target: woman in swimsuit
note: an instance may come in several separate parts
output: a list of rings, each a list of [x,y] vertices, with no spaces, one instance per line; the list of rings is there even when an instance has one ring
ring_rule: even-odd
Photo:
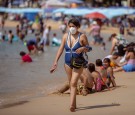
[[[126,53],[126,57],[125,58],[127,62],[126,62],[124,66],[114,69],[114,72],[116,72],[124,70],[126,72],[131,72],[135,71],[135,52],[133,47],[131,47],[127,49]]]
[[[65,47],[65,65],[64,65],[66,73],[67,73],[68,78],[70,86],[70,110],[71,112],[75,112],[76,106],[76,99],[77,83],[79,78],[83,70],[83,67],[82,67],[79,69],[72,68],[70,65],[71,61],[71,49],[72,51],[72,56],[74,57],[78,57],[82,56],[84,52],[87,52],[91,50],[87,47],[89,46],[88,40],[85,34],[81,34],[78,30],[80,26],[80,24],[78,20],[76,19],[71,19],[70,21],[69,19],[68,25],[69,29],[69,33],[65,33],[62,39],[62,42],[58,51],[52,67],[51,66],[50,72],[53,73],[56,69],[58,65],[58,61],[63,52],[63,51]]]

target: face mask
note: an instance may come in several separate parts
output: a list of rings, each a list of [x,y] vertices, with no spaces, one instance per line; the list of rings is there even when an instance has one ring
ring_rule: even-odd
[[[72,27],[68,30],[70,30],[71,34],[75,34],[77,31],[75,27]]]

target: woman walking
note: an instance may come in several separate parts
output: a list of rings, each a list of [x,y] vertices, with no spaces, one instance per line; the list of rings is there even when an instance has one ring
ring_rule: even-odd
[[[78,29],[80,28],[80,24],[78,20],[76,19],[72,19],[68,21],[69,32],[64,34],[61,45],[57,53],[56,57],[52,66],[50,70],[51,73],[53,73],[56,69],[58,65],[58,61],[63,52],[63,51],[65,47],[65,65],[64,63],[65,70],[67,74],[70,86],[70,110],[71,112],[75,112],[76,106],[76,99],[77,83],[79,78],[83,70],[83,66],[79,68],[74,68],[71,64],[72,57],[76,58],[81,57],[83,57],[83,53],[91,50],[91,46],[90,48],[89,45],[86,35],[79,32]]]

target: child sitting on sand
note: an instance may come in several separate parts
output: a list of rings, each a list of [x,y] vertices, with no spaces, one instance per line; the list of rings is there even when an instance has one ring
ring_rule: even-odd
[[[118,63],[118,60],[117,60],[119,56],[120,55],[116,52],[115,52],[111,55],[109,55],[104,58],[105,60],[105,58],[109,58],[111,60],[110,65],[110,66],[114,68],[119,67],[120,67]]]
[[[93,63],[89,63],[91,64],[88,64],[88,68],[91,73],[94,80],[95,87],[95,91],[98,92],[102,90],[103,88],[101,87],[103,87],[102,83],[107,84],[103,81],[105,80],[103,79],[98,71],[96,71],[95,66]],[[107,90],[110,90],[108,86],[105,86],[109,89]]]
[[[96,71],[98,71],[99,72],[101,76],[103,81],[102,84],[102,90],[104,90],[104,89],[109,87],[108,84],[109,81],[107,77],[107,71],[104,67],[101,59],[97,59],[95,63],[96,63]]]
[[[101,85],[102,87],[101,80],[102,80],[101,76],[99,72],[95,70],[95,65],[93,63],[89,63],[91,64],[88,64],[88,69],[92,75],[92,76],[94,80],[95,87],[95,91],[99,92],[100,90],[101,92]]]
[[[22,58],[22,62],[20,63],[28,62],[30,62],[28,63],[32,62],[32,58],[27,54],[23,51],[22,52],[21,50],[20,55]]]
[[[111,82],[114,88],[115,86],[116,88],[116,84],[115,79],[113,73],[113,69],[110,65],[110,61],[111,62],[109,58],[105,58],[103,61],[103,65],[107,72],[107,77],[109,80],[109,84],[108,82],[109,86]]]

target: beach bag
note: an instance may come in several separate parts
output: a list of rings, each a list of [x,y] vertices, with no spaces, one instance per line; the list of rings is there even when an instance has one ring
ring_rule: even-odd
[[[84,58],[85,57],[72,57],[71,60],[71,67],[78,69],[84,66],[86,61]]]
[[[72,52],[72,50],[70,50],[71,55],[71,59],[70,66],[74,68],[79,69],[82,67],[85,67],[87,64],[88,63],[83,56],[75,57],[73,57]],[[70,38],[70,47],[71,45],[71,36]],[[87,54],[85,52],[85,54],[87,57],[88,58]],[[69,34],[70,34],[70,33],[69,32]]]

